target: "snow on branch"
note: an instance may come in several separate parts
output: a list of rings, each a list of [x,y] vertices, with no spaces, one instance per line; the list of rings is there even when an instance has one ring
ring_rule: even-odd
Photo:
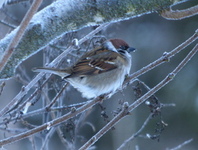
[[[35,14],[26,30],[25,34],[20,42],[16,48],[12,56],[0,74],[1,79],[13,77],[15,69],[21,62],[48,45],[51,42],[66,33],[78,30],[84,27],[97,25],[102,24],[108,22],[116,22],[121,20],[125,20],[133,17],[137,17],[143,14],[147,14],[152,12],[161,11],[164,9],[168,8],[172,5],[177,3],[179,0],[141,0],[142,1],[136,0],[113,0],[95,0],[97,1],[89,0],[60,0],[53,3],[36,14]],[[18,29],[18,27],[0,41],[0,53],[2,54],[11,40],[15,35]]]

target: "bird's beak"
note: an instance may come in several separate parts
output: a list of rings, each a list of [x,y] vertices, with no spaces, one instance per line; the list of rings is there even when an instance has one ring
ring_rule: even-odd
[[[126,50],[130,53],[131,52],[135,52],[136,49],[132,47],[130,47]]]

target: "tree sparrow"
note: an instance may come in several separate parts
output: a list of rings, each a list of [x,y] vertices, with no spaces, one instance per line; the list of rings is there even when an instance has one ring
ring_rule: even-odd
[[[83,97],[88,99],[95,98],[103,94],[107,93],[114,92],[122,85],[126,75],[129,74],[131,66],[131,55],[128,53],[136,50],[130,46],[124,41],[120,39],[111,39],[104,42],[101,47],[99,47],[93,50],[88,52],[79,59],[76,64],[70,67],[65,69],[47,68],[36,68],[32,70],[35,72],[41,72],[52,73],[60,76],[71,84],[75,88],[82,93]]]

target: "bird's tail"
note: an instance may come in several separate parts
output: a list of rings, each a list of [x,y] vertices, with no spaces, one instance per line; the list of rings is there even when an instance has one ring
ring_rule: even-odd
[[[62,69],[50,68],[45,68],[39,67],[37,68],[33,68],[32,71],[35,72],[42,72],[55,74],[63,78],[71,74],[66,70]]]

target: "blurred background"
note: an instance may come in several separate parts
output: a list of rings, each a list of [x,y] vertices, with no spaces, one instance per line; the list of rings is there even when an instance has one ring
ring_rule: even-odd
[[[135,150],[151,150],[155,149],[160,150],[164,150],[175,147],[187,140],[194,139],[180,150],[196,150],[198,146],[198,63],[197,54],[179,73],[176,78],[157,93],[156,96],[162,104],[175,104],[175,107],[168,107],[162,108],[161,115],[156,117],[151,120],[140,134],[141,136],[137,137],[127,145],[124,149]],[[112,24],[98,34],[110,38],[120,38],[125,40],[130,46],[134,47],[138,50],[133,54],[131,74],[150,63],[162,56],[164,52],[169,52],[190,37],[194,33],[198,26],[198,16],[196,16],[177,21],[167,20],[155,13],[152,13],[124,21]],[[111,130],[100,139],[95,145],[95,149],[112,150],[117,149],[126,139],[139,130],[150,113],[149,107],[143,104],[129,115],[123,119]],[[7,80],[3,91],[0,97],[1,107],[5,106],[20,91],[23,84],[27,84],[36,74],[30,70],[34,67],[43,66],[43,63],[54,59],[53,58],[43,59],[46,53],[53,53],[53,57],[62,51],[56,51],[51,47],[44,50],[45,53],[40,52],[24,62],[16,71],[22,79],[21,71],[26,74],[22,80],[16,79]],[[163,79],[177,66],[195,45],[198,42],[196,41],[174,57],[168,62],[158,67],[139,77],[139,79],[152,88]],[[84,124],[79,131],[78,136],[83,136],[77,140],[78,146],[91,137],[108,122],[101,116],[101,106],[95,106],[87,115],[83,120]],[[106,107],[105,111],[109,118],[106,120],[111,120],[121,106],[120,102],[127,101],[131,104],[135,101],[133,89],[134,84],[116,94],[110,99],[103,102],[102,107]],[[17,26],[29,8],[30,2],[24,2],[4,7],[0,12],[0,19]],[[80,93],[71,87],[66,90],[71,94],[64,97],[64,105],[86,101],[86,99],[82,99]],[[93,27],[88,27],[69,35],[65,35],[65,39],[61,39],[58,44],[68,46],[64,42],[76,38],[80,38],[93,30]],[[27,139],[4,147],[8,150],[15,149],[29,149],[31,142]],[[146,134],[154,136],[160,134],[154,131],[158,128],[157,124],[160,120],[160,116],[168,126],[164,128],[159,137],[155,139],[151,139],[145,138]],[[58,146],[60,150],[64,149],[59,138],[55,133],[50,141],[50,149],[54,149]],[[0,23],[0,38],[2,38],[14,28]],[[198,4],[197,0],[193,0],[172,8],[177,9],[184,9]],[[49,86],[61,87],[64,83],[59,77],[53,76]],[[27,121],[35,125],[41,125],[42,116],[27,118]],[[40,134],[35,134],[37,149],[41,147]],[[40,108],[42,104],[40,100],[29,110],[34,110]],[[55,90],[48,95],[51,100],[58,90]],[[42,8],[48,5],[53,1],[45,0]],[[1,133],[0,138],[2,139],[10,134],[4,134],[4,131],[0,131]],[[20,124],[14,124],[13,127],[24,127]],[[69,139],[70,133],[66,133]],[[75,122],[74,119],[71,124]],[[61,128],[64,130],[64,126]]]

